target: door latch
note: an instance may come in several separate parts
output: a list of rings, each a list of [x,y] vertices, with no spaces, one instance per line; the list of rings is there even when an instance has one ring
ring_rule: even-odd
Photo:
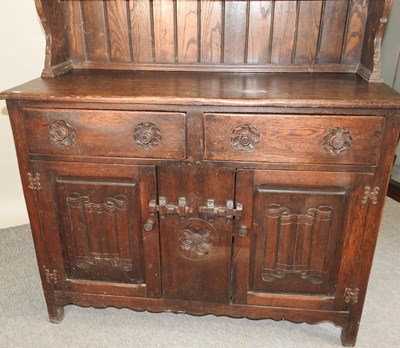
[[[184,197],[179,197],[178,201],[178,205],[168,203],[166,197],[160,196],[159,199],[159,204],[156,203],[156,200],[151,200],[149,204],[149,211],[150,215],[155,215],[156,212],[159,212],[160,219],[165,219],[167,215],[173,215],[177,214],[182,220],[186,219],[188,215],[192,213],[193,209],[187,205],[187,199]]]
[[[210,221],[218,217],[222,217],[228,220],[232,220],[233,218],[240,219],[242,212],[243,208],[241,203],[237,203],[235,209],[233,200],[228,200],[225,206],[215,206],[215,199],[207,199],[207,206],[200,206],[198,210],[201,217],[205,219]]]

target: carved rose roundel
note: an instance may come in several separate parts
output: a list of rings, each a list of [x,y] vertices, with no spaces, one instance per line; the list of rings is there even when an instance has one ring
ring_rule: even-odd
[[[188,259],[197,261],[209,259],[211,257],[216,253],[219,243],[219,234],[212,224],[202,219],[193,218],[184,221],[177,225],[175,229],[176,242],[176,249],[180,255]]]

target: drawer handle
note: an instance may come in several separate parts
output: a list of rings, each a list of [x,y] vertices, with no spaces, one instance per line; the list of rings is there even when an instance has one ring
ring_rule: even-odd
[[[137,125],[134,129],[133,133],[133,137],[137,144],[144,149],[151,149],[159,144],[162,138],[161,130],[154,124],[150,122],[145,122]]]
[[[231,135],[231,145],[236,149],[242,151],[251,151],[260,140],[260,134],[257,128],[248,124],[241,124],[233,129]]]
[[[349,149],[353,143],[352,138],[350,131],[344,128],[337,127],[328,130],[324,135],[322,142],[322,145],[333,154],[338,155],[343,152]]]
[[[49,135],[51,140],[56,146],[64,148],[72,146],[75,141],[76,137],[76,131],[74,127],[66,121],[62,120],[57,120],[49,124]]]

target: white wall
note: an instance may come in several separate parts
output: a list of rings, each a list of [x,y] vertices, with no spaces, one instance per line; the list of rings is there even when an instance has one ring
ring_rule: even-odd
[[[33,0],[22,0],[12,1],[0,0],[0,90],[4,90],[39,76],[44,65],[45,38],[36,11]],[[0,191],[0,228],[4,228],[28,223],[28,219],[21,187],[20,180],[10,126],[4,101],[0,101],[0,182],[2,183]],[[384,72],[385,80],[388,84],[392,84],[395,67],[393,63],[397,58],[400,45],[399,41],[400,21],[396,20],[400,17],[400,0],[395,0],[388,28],[384,44]],[[396,86],[400,91],[400,76],[398,76]]]
[[[44,64],[45,40],[34,4],[34,0],[24,0],[10,1],[0,0],[0,90],[5,90],[39,76]],[[0,100],[0,181],[1,185],[0,194],[0,228],[19,225],[28,223],[27,215],[22,191],[12,135],[5,102]]]

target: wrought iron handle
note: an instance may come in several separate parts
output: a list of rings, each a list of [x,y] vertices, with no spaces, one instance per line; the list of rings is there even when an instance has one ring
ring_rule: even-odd
[[[228,220],[232,220],[235,216],[236,219],[240,219],[242,212],[242,205],[239,203],[236,204],[236,208],[234,207],[234,203],[232,200],[228,200],[225,206],[215,206],[215,199],[207,199],[207,206],[200,206],[198,210],[199,214],[206,220],[211,220],[217,217],[223,217]]]
[[[159,197],[159,202],[157,205],[156,200],[151,200],[149,204],[149,211],[152,216],[158,211],[161,219],[165,219],[167,215],[173,215],[177,214],[183,220],[187,218],[188,214],[192,213],[193,209],[187,205],[187,199],[184,197],[179,197],[178,201],[178,205],[168,203],[167,198],[163,196]]]

